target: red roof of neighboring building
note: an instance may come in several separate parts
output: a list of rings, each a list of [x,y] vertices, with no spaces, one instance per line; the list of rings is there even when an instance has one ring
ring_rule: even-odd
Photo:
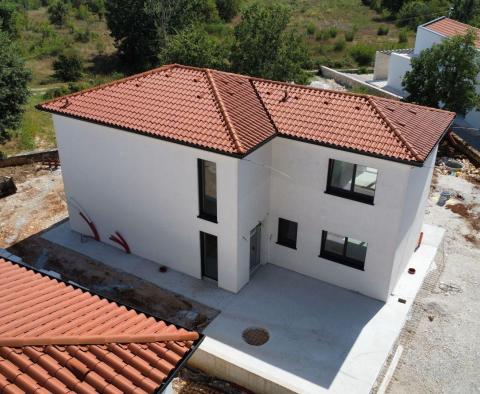
[[[446,37],[451,37],[457,35],[465,35],[470,30],[474,30],[477,34],[477,39],[475,43],[477,48],[480,48],[480,30],[474,27],[452,19],[444,17],[441,17],[425,24],[421,25],[427,29]]]
[[[0,393],[154,393],[190,351],[199,334],[182,329],[116,304],[8,261],[0,259]]]
[[[168,65],[151,71],[40,104],[39,109],[123,129],[172,141],[239,156],[247,154],[263,142],[276,135],[292,138],[390,159],[419,163],[423,162],[453,121],[454,113],[366,95],[324,90],[298,85],[272,81],[212,70],[176,65]]]

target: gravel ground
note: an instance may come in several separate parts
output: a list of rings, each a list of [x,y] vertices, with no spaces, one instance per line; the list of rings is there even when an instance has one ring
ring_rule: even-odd
[[[404,346],[402,357],[388,389],[387,393],[480,393],[480,376],[478,372],[480,355],[480,183],[447,175],[437,175],[434,180],[425,219],[427,223],[443,227],[446,231],[443,248],[436,257],[437,269],[430,274],[418,296],[413,309],[411,319],[407,324],[398,343]],[[446,207],[439,207],[437,203],[439,192],[445,190],[452,191],[456,197],[448,202]]]

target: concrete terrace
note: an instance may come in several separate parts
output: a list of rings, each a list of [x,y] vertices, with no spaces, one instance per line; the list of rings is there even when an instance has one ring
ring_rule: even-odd
[[[394,292],[386,304],[342,288],[268,264],[260,267],[250,282],[236,295],[217,288],[214,283],[199,280],[171,270],[164,274],[158,272],[158,264],[131,255],[127,255],[115,248],[94,241],[82,242],[79,234],[72,232],[67,222],[43,234],[45,238],[119,269],[127,271],[165,288],[220,310],[220,314],[205,330],[206,338],[192,360],[193,364],[203,367],[207,372],[235,382],[260,393],[268,388],[275,392],[324,393],[368,393],[375,382],[401,330],[417,292],[432,262],[443,236],[443,229],[425,225],[423,244],[413,256],[408,266],[417,268],[416,275],[403,274]],[[249,327],[261,327],[269,331],[270,340],[262,346],[250,346],[242,340],[242,331]],[[406,303],[397,302],[402,297]]]

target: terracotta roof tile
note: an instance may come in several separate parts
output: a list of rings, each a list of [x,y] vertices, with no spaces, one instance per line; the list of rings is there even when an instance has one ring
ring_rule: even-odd
[[[480,29],[474,27],[452,19],[444,17],[442,17],[425,24],[422,26],[425,28],[446,37],[451,37],[457,35],[464,35],[470,30],[474,30],[477,34],[477,39],[475,43],[476,47],[480,49]]]
[[[242,156],[273,136],[278,135],[382,157],[411,162],[422,162],[451,124],[455,114],[449,112],[363,95],[317,89],[212,70],[175,65],[169,65],[151,71],[41,104],[38,108],[50,112],[78,118],[215,151]]]
[[[84,393],[151,393],[157,390],[191,348],[198,335],[129,309],[91,294],[7,261],[0,259],[0,393],[65,393],[69,392]]]

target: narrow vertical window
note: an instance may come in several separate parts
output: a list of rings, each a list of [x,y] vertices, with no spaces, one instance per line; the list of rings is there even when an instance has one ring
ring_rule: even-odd
[[[199,211],[200,209],[199,217],[210,221],[217,222],[217,191],[216,168],[216,164],[209,161],[198,159],[198,166],[199,190]]]
[[[216,236],[207,233],[201,232],[200,233],[201,258],[202,272],[202,276],[218,281],[218,241]]]

